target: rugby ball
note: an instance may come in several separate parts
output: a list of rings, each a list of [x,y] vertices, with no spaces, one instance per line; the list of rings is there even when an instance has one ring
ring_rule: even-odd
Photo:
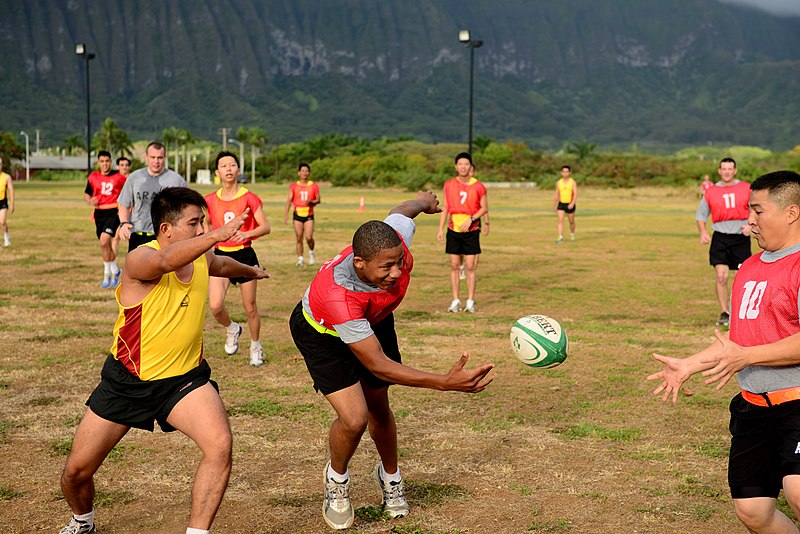
[[[548,368],[558,366],[566,359],[568,352],[568,340],[566,332],[556,320],[544,315],[529,315],[519,319],[512,325],[510,336],[511,344],[515,354],[520,361],[529,366],[539,368]]]

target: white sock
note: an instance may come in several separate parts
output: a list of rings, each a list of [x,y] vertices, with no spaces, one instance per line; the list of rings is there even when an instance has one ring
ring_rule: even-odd
[[[304,259],[304,257],[302,256],[298,256],[298,261],[303,261]]]
[[[111,274],[115,276],[120,272],[120,270],[115,261],[110,261]]]
[[[95,511],[93,508],[89,513],[78,515],[73,513],[73,517],[77,520],[92,526],[94,525],[94,515]]]
[[[253,351],[261,348],[261,345],[259,340],[253,340],[251,341],[250,350]]]
[[[238,323],[232,321],[230,325],[227,327],[227,331],[231,333],[235,333],[238,331],[239,327]]]
[[[210,530],[196,529],[198,528],[187,527],[186,532],[186,534],[209,534]]]
[[[112,273],[111,262],[104,262],[104,275],[108,276],[109,275]]]
[[[400,474],[399,466],[396,473],[391,474],[387,473],[382,463],[381,462],[381,467],[380,471],[382,480],[387,483],[395,482],[399,482],[402,478]]]
[[[466,303],[466,307],[470,307],[474,305],[474,300],[472,299],[467,299]]]
[[[330,464],[328,466],[328,478],[332,479],[339,483],[345,482],[349,480],[349,468],[344,474],[340,474],[334,470]]]

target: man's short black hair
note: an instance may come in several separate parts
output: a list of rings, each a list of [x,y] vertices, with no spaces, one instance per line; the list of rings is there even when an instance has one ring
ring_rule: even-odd
[[[126,161],[130,164],[131,164],[131,160],[128,158],[124,156],[120,156],[122,157],[117,158],[116,163],[118,166],[122,161]]]
[[[145,153],[147,153],[151,147],[156,149],[159,150],[164,150],[166,153],[166,149],[165,146],[162,142],[158,141],[152,141],[147,145]]]
[[[401,245],[402,241],[397,232],[389,225],[383,221],[371,220],[361,225],[355,232],[352,243],[354,255],[360,257],[366,261],[370,261],[381,251],[387,249],[394,248]]]
[[[97,154],[98,161],[100,157],[105,156],[111,159],[111,155],[109,151],[103,150],[99,151]]]
[[[304,167],[308,168],[309,172],[311,171],[310,165],[306,163],[303,162],[298,165],[298,169],[297,170],[299,171]]]
[[[197,206],[201,208],[208,208],[203,196],[196,191],[187,187],[169,187],[161,190],[152,198],[151,207],[151,217],[156,235],[159,234],[160,223],[167,222],[174,225],[179,219],[187,206]]]
[[[469,164],[473,165],[473,162],[471,154],[467,152],[462,152],[457,155],[456,156],[454,161],[455,161],[456,165],[460,159],[466,159],[471,163]]]
[[[797,172],[786,170],[781,170],[762,175],[751,184],[751,191],[767,191],[769,199],[777,204],[781,209],[793,204],[800,206],[800,176]]]
[[[570,171],[571,171],[571,167],[568,165],[562,165],[561,168],[561,170],[566,169]]]
[[[720,166],[724,163],[733,163],[734,168],[736,168],[736,162],[733,158],[729,157],[728,157],[721,159],[719,166],[722,167]]]
[[[237,156],[233,152],[227,151],[222,151],[216,156],[215,163],[215,169],[219,169],[219,162],[222,158],[227,157],[233,157],[236,162],[238,168],[239,166],[239,161]]]

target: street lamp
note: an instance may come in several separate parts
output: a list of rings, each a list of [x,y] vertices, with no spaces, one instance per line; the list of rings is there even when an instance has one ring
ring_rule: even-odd
[[[87,140],[87,175],[91,173],[91,126],[90,103],[90,75],[89,62],[96,57],[94,53],[88,53],[85,43],[75,43],[75,51],[76,55],[81,56],[86,62],[86,83],[85,87],[86,95],[86,118]]]
[[[29,135],[25,132],[21,130],[20,135],[24,136],[26,140],[26,181],[30,181],[30,144]]]
[[[474,49],[483,46],[483,41],[471,39],[470,30],[460,30],[458,37],[459,41],[470,49],[470,71],[469,94],[469,131],[468,135],[469,139],[469,153],[472,154],[473,128],[473,95],[474,59]]]
[[[240,169],[240,175],[244,173],[241,171],[245,168],[244,155],[244,144],[239,141],[230,137],[228,140],[229,143],[234,143],[239,146],[240,152],[240,163],[239,161]]]

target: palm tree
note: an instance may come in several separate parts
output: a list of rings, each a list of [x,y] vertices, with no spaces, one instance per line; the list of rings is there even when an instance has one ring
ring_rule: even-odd
[[[583,141],[570,142],[567,146],[566,151],[569,153],[577,155],[579,160],[582,160],[590,156],[595,149],[596,145],[585,140]]]
[[[185,129],[178,129],[176,142],[179,144],[183,145],[185,156],[185,166],[184,170],[185,174],[191,174],[189,159],[190,156],[189,151],[191,145],[195,140],[190,130]],[[190,180],[190,176],[186,176],[186,180]],[[178,152],[177,145],[176,143],[176,153]],[[176,173],[177,171],[177,164],[176,166]]]
[[[259,127],[252,127],[247,132],[247,140],[250,142],[252,150],[251,157],[251,183],[255,183],[256,180],[255,173],[256,162],[260,151],[266,148],[269,138],[265,130]]]
[[[165,153],[167,156],[167,166],[169,166],[169,159],[168,157],[170,145],[172,145],[176,148],[175,155],[175,163],[174,167],[177,173],[178,162],[178,158],[177,145],[179,133],[180,131],[175,127],[170,127],[162,131],[162,139],[164,143],[165,147]]]
[[[127,132],[118,126],[111,117],[105,119],[99,131],[95,133],[92,143],[94,148],[101,150],[107,150],[113,154],[132,156],[132,144]]]
[[[85,151],[86,145],[83,136],[76,134],[66,137],[63,142],[66,152],[70,155],[74,155],[77,148]]]

